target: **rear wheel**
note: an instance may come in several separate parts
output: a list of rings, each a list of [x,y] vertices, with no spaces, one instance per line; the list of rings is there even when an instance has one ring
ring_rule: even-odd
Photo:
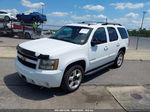
[[[114,65],[116,68],[122,67],[120,66],[123,64],[124,58],[124,52],[123,51],[119,51],[118,55],[117,55]]]
[[[69,92],[70,92],[74,91],[78,89],[81,83],[83,76],[83,72],[84,74],[83,68],[79,65],[74,65],[68,69],[65,73],[62,81],[61,88],[66,91]]]

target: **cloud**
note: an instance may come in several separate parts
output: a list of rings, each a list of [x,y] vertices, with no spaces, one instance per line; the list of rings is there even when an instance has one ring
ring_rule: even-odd
[[[75,15],[71,16],[72,19],[77,20],[92,20],[90,21],[101,19],[106,19],[106,16],[101,14],[99,15],[87,15],[79,16]]]
[[[33,13],[31,12],[36,12],[38,10],[34,9],[30,9],[30,10],[23,12],[26,14]]]
[[[52,27],[56,26],[56,28],[60,26],[62,26],[66,24],[70,24],[74,22],[70,20],[60,20],[48,19],[47,24],[47,25],[54,26]]]
[[[150,13],[150,9],[146,11],[148,12],[149,13]]]
[[[122,10],[128,8],[129,9],[133,9],[142,8],[144,5],[144,3],[138,3],[134,4],[129,2],[127,3],[113,3],[110,5],[115,6],[115,9],[121,9]]]
[[[119,23],[123,25],[128,29],[137,29],[137,31],[140,27],[141,23],[141,18],[136,18],[138,19],[124,17],[122,18],[120,18],[108,19],[108,22]],[[144,21],[143,28],[150,29],[150,18],[148,17],[144,19]]]
[[[146,2],[148,3],[145,3],[145,5],[150,5],[150,2]]]
[[[131,12],[132,13],[129,13],[125,15],[127,17],[136,18],[140,15],[139,14]]]
[[[84,8],[82,9],[86,9],[96,11],[100,11],[104,10],[104,7],[100,5],[86,5],[82,7]]]
[[[135,29],[139,29],[141,24],[141,20],[140,19],[138,20],[132,20],[131,23],[132,26],[131,27],[133,26]],[[149,29],[150,31],[150,17],[146,17],[148,18],[145,18],[143,24],[143,28]]]
[[[118,23],[123,25],[128,29],[138,29],[140,27],[136,25],[138,24],[136,22],[136,24],[132,22],[134,20],[124,17],[120,18],[108,19],[108,22],[113,23]],[[134,21],[135,23],[135,20]]]
[[[23,6],[31,8],[37,8],[41,7],[45,5],[43,2],[33,3],[28,0],[22,0],[21,2]]]
[[[115,18],[113,19],[108,19],[108,22],[116,23],[120,23],[120,24],[124,23],[128,23],[128,21],[129,23],[128,18]]]
[[[106,16],[101,14],[99,15],[94,15],[94,18],[98,18],[105,19],[108,17]]]
[[[89,20],[90,19],[90,15],[87,15],[81,16],[74,15],[70,17],[75,20]]]
[[[51,13],[47,15],[52,16],[61,17],[68,16],[70,14],[67,12],[51,12]]]

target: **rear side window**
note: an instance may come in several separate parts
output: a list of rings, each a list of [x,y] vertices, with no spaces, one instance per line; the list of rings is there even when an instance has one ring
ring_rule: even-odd
[[[126,28],[118,28],[118,30],[120,34],[122,39],[124,39],[128,38],[128,35],[126,30],[124,29]]]
[[[98,41],[101,43],[106,43],[107,41],[106,33],[104,28],[98,28],[95,32],[93,38],[93,40]]]
[[[118,40],[118,36],[116,31],[115,28],[111,27],[106,28],[108,29],[109,36],[110,42],[113,41],[114,41]]]

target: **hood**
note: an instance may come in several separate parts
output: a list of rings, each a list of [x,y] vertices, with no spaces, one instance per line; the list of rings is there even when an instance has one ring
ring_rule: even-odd
[[[39,54],[54,56],[55,56],[71,51],[74,49],[76,49],[82,45],[79,45],[63,41],[59,40],[52,39],[48,38],[43,38],[45,39],[39,39],[31,41],[25,42],[19,45],[21,47],[28,50],[35,52]]]

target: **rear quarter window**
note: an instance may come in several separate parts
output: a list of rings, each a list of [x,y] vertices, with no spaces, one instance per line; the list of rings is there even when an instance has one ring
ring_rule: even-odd
[[[122,39],[127,39],[128,37],[128,36],[127,32],[125,28],[118,28],[118,30]]]

